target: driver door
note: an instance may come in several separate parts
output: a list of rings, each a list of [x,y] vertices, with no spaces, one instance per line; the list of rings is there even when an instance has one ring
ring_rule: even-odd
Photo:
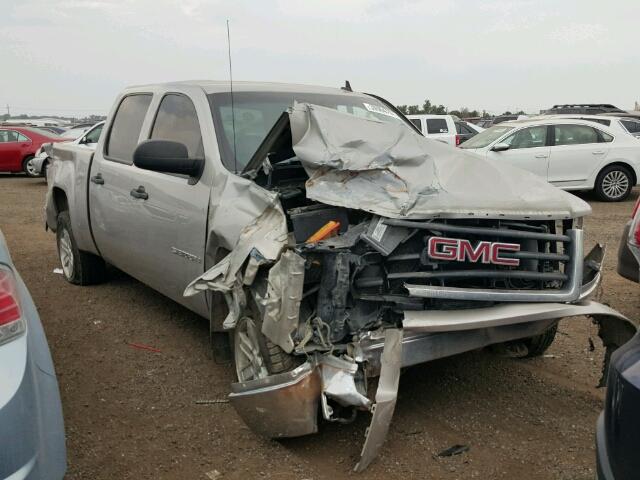
[[[548,143],[548,126],[544,125],[521,128],[498,143],[511,146],[506,150],[500,151],[495,151],[491,150],[488,155],[488,158],[496,161],[505,162],[511,165],[528,171],[548,180],[548,173],[550,150]]]

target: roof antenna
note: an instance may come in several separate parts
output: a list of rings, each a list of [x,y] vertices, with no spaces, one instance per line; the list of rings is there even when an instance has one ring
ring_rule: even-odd
[[[228,51],[230,86],[231,103],[232,117],[233,143],[234,169],[234,173],[238,173],[237,167],[236,142],[235,116],[234,105],[233,81],[232,70],[231,50],[230,37],[229,20],[227,18],[226,25],[227,29]]]
[[[342,90],[350,92],[354,92],[353,91],[350,84],[349,80],[346,80],[345,83],[344,87],[341,88]]]

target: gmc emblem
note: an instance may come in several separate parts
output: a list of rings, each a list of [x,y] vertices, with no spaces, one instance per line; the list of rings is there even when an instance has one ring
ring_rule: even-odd
[[[519,266],[520,260],[516,258],[506,258],[501,255],[505,252],[517,252],[521,249],[519,244],[497,242],[481,241],[474,248],[469,240],[463,239],[458,239],[439,237],[429,237],[427,251],[429,257],[435,260],[481,262],[485,264],[491,264],[513,266]]]

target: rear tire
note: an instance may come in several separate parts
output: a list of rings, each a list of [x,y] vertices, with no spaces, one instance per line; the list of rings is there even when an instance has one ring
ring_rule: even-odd
[[[34,165],[33,167],[33,161],[35,157],[33,155],[29,155],[31,156],[28,156],[24,159],[22,164],[22,168],[24,172],[27,176],[32,178],[40,176],[36,173]]]
[[[600,200],[607,202],[615,202],[625,200],[629,195],[633,187],[633,177],[629,169],[621,165],[611,165],[604,168],[598,175],[595,184],[595,192]]]
[[[73,235],[69,214],[68,210],[58,213],[56,235],[58,255],[60,260],[64,276],[67,281],[73,284],[80,285],[90,285],[100,283],[106,278],[106,268],[104,260],[101,257],[85,252],[79,250]]]

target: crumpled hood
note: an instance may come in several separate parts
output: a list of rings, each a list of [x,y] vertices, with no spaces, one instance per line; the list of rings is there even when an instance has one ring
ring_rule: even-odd
[[[363,210],[387,217],[417,219],[440,217],[457,218],[461,217],[559,219],[580,217],[591,213],[589,205],[578,198],[553,186],[531,173],[497,162],[487,160],[453,147],[422,137],[403,125],[361,118],[324,107],[308,104],[296,104],[289,112],[293,149],[310,177],[306,185],[306,194],[308,198],[327,204]]]

